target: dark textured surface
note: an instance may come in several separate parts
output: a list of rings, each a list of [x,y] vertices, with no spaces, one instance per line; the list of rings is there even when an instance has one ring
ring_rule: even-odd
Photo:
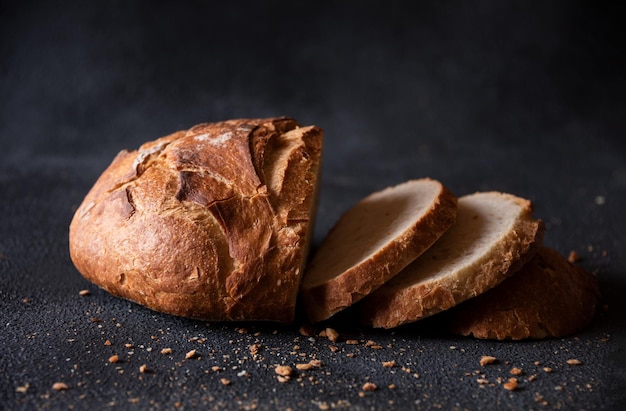
[[[401,2],[230,2],[217,6],[215,2],[6,2],[0,5],[0,342],[0,409],[321,409],[327,408],[376,409],[618,409],[626,403],[626,323],[624,319],[626,284],[626,134],[624,9],[601,2],[500,3],[496,2],[417,2],[412,8]],[[117,152],[201,121],[285,115],[326,129],[324,177],[315,239],[317,243],[342,212],[369,192],[412,178],[438,178],[459,196],[478,190],[502,190],[529,198],[547,226],[545,243],[566,255],[572,249],[582,255],[581,265],[598,274],[606,306],[589,328],[570,338],[525,342],[491,342],[451,336],[438,327],[437,318],[393,331],[375,331],[356,327],[345,317],[331,323],[342,334],[338,342],[300,335],[297,328],[263,324],[209,324],[158,314],[111,296],[84,281],[72,265],[67,250],[68,224],[77,205]],[[279,383],[273,369],[276,364],[292,365],[319,358],[321,368],[299,372],[287,383]],[[512,367],[523,369],[518,391],[506,391],[498,379],[506,380]],[[478,364],[482,355],[496,356],[500,362],[483,368]],[[375,383],[379,389],[359,395],[366,381]],[[58,392],[51,385],[63,381],[70,389]],[[395,360],[398,366],[386,369],[381,362]],[[197,349],[197,358],[184,359],[190,349]],[[261,344],[256,357],[249,351],[252,344]],[[121,358],[117,364],[107,361],[115,353]],[[91,289],[91,296],[79,296],[81,289]],[[138,372],[143,363],[153,372]],[[581,365],[565,363],[575,357]],[[172,354],[159,353],[170,346]]]

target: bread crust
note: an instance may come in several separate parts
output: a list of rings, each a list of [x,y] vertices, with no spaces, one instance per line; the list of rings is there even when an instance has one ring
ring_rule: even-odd
[[[597,277],[570,262],[555,250],[543,246],[522,269],[496,287],[481,295],[469,300],[447,313],[448,326],[452,333],[484,339],[509,340],[536,339],[551,337],[564,337],[579,331],[589,324],[595,315],[599,301],[599,290]]]
[[[82,275],[111,293],[165,313],[207,320],[261,320],[290,322],[294,320],[296,299],[313,224],[322,147],[323,131],[316,126],[300,127],[295,120],[288,118],[241,119],[197,125],[144,144],[136,151],[121,151],[102,174],[77,210],[70,226],[70,257]]]
[[[430,250],[417,259],[397,276],[362,301],[358,307],[360,317],[363,324],[378,328],[392,328],[419,320],[449,309],[466,300],[482,293],[495,286],[523,266],[537,250],[543,239],[544,227],[542,222],[532,217],[532,202],[504,193],[489,192],[491,193],[478,193],[460,198],[457,222]],[[470,221],[479,218],[471,209],[465,209],[464,201],[484,195],[502,199],[515,204],[520,209],[511,227],[505,235],[489,244],[489,249],[470,265],[461,267],[456,271],[449,274],[433,273],[433,277],[425,280],[414,280],[422,275],[424,265],[430,261],[445,260],[444,255],[452,250],[452,254],[458,253],[461,248],[455,245],[456,240],[470,242],[465,249],[472,250],[473,243],[483,239],[472,230],[462,234]],[[463,255],[459,255],[454,258],[462,261]],[[498,218],[494,215],[488,218]]]
[[[326,237],[307,268],[300,292],[300,300],[309,322],[315,323],[323,321],[360,300],[386,282],[427,249],[454,223],[456,217],[457,201],[456,196],[439,182],[428,178],[411,180],[397,186],[388,188],[365,198],[343,215]],[[329,243],[335,240],[342,242],[348,240],[345,238],[333,237],[338,229],[349,217],[353,213],[376,196],[384,198],[389,191],[408,184],[437,184],[437,192],[429,206],[418,218],[411,221],[405,230],[366,259],[343,270],[338,270],[333,276],[320,282],[314,279],[318,276],[325,276],[324,272],[326,268],[325,260],[337,253]],[[363,224],[382,224],[373,216],[370,221],[363,221]],[[372,214],[384,213],[385,209],[379,209]],[[414,195],[420,195],[418,187]],[[359,247],[358,241],[353,245]]]

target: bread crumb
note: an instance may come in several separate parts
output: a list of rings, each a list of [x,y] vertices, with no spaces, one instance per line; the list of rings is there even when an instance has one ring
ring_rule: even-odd
[[[125,348],[132,349],[130,348],[134,348],[134,345],[129,343],[125,343],[127,344],[124,344]]]
[[[281,383],[285,383],[289,381],[290,379],[290,377],[288,376],[283,376],[279,375],[278,377],[277,375],[277,380]]]
[[[142,364],[139,368],[140,373],[146,373],[150,372],[150,370],[147,366],[146,364]]]
[[[172,349],[168,347],[169,348],[164,348],[161,350],[161,354],[166,355],[167,355],[172,353]]]
[[[335,342],[338,340],[339,336],[339,334],[335,329],[331,328],[326,328],[326,336],[331,342]]]
[[[350,340],[345,340],[346,344],[351,345],[355,345],[359,344],[358,340],[352,339],[348,339]]]
[[[528,381],[532,382],[533,381],[537,379],[535,378],[537,378],[535,374],[532,375],[531,375],[528,377]]]
[[[543,370],[543,371],[547,373],[551,373],[552,372],[552,368],[548,367],[544,367]]]
[[[80,296],[87,296],[91,295],[91,294],[90,290],[86,289],[82,289],[84,290],[80,290],[79,293]]]
[[[111,363],[118,363],[119,361],[119,356],[117,355],[111,355],[113,356],[109,357],[108,361]]]
[[[388,387],[390,390],[394,390],[396,389],[396,385],[392,383],[388,385]]]
[[[196,357],[197,355],[197,351],[194,349],[192,349],[185,354],[185,358],[188,359],[192,359]]]
[[[16,389],[16,392],[21,393],[25,393],[27,392],[29,388],[29,384],[27,383],[22,386],[18,386]]]
[[[329,349],[333,352],[337,352],[339,349],[339,348],[333,345],[329,345]]]
[[[377,390],[377,385],[371,382],[367,382],[362,386],[362,390],[365,391],[373,391]]]
[[[311,325],[307,324],[303,325],[302,325],[299,330],[299,333],[304,336],[310,337],[314,336],[316,332],[315,328]]]
[[[275,373],[279,375],[284,377],[286,376],[288,377],[292,375],[293,371],[291,367],[289,366],[284,365],[280,365],[275,367]]]
[[[391,360],[393,361],[383,361],[382,363],[383,367],[387,368],[391,368],[397,366],[397,364],[395,360]]]
[[[571,263],[575,263],[578,262],[581,258],[579,254],[575,251],[573,250],[569,253],[568,257],[568,261]]]
[[[261,347],[261,344],[253,344],[249,346],[249,350],[252,355],[257,355]]]
[[[222,371],[222,367],[218,366],[213,366],[211,367],[212,371],[217,372]]]
[[[580,360],[576,359],[569,359],[565,362],[570,365],[579,365],[583,363]]]
[[[518,376],[523,374],[523,371],[519,368],[515,367],[510,370],[510,374],[514,375],[518,375]]]
[[[491,356],[482,356],[480,360],[480,365],[483,366],[494,363],[498,360],[495,357]]]
[[[487,379],[483,378],[478,378],[476,381],[480,384],[488,384],[489,381]]]
[[[220,381],[220,382],[222,385],[227,386],[231,384],[231,381],[225,378],[221,378]]]
[[[68,390],[69,388],[69,387],[66,383],[62,382],[56,382],[52,385],[52,389],[56,391]]]
[[[306,363],[296,364],[296,368],[299,370],[309,370],[315,368],[319,368],[321,365],[321,360],[312,360],[308,363]]]
[[[503,387],[507,390],[512,391],[516,390],[518,386],[518,382],[516,378],[509,378],[509,379],[505,384],[504,382]]]
[[[109,346],[111,345],[111,341],[107,339],[104,343],[105,346]]]

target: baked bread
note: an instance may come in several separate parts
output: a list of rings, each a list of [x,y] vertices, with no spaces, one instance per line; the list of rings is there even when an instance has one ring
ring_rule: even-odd
[[[504,340],[539,339],[549,337],[564,337],[579,331],[591,322],[595,314],[599,299],[599,291],[597,277],[570,262],[556,251],[543,246],[522,269],[496,287],[479,296],[463,303],[446,314],[450,330],[454,333],[466,336],[472,335],[478,338]]]
[[[530,201],[506,193],[492,192],[481,192],[459,198],[456,223],[427,251],[386,284],[363,300],[359,306],[359,315],[364,324],[381,328],[390,328],[416,321],[448,309],[495,286],[520,268],[535,252],[543,237],[543,224],[532,216],[532,205]]]
[[[244,119],[197,125],[144,144],[136,151],[121,151],[96,182],[76,212],[70,226],[69,244],[71,258],[83,276],[111,293],[165,313],[207,320],[261,320],[290,322],[294,320],[297,292],[306,259],[315,211],[317,185],[322,146],[322,130],[315,126],[301,127],[292,118]]]
[[[369,195],[344,214],[330,231],[316,252],[306,270],[300,290],[300,297],[303,308],[310,322],[319,322],[350,306],[386,282],[434,243],[456,220],[457,198],[438,181],[426,178],[406,182]]]

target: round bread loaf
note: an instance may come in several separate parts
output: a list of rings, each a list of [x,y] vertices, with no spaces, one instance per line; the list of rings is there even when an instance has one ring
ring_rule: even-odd
[[[345,213],[330,231],[316,252],[305,273],[300,292],[301,303],[310,321],[315,323],[329,318],[338,312],[352,305],[390,279],[433,244],[456,220],[457,198],[439,182],[428,178],[406,182],[369,195]]]
[[[69,244],[71,258],[83,276],[115,295],[129,299],[152,309],[177,315],[208,320],[262,320],[290,322],[294,319],[297,292],[306,258],[315,212],[317,183],[322,146],[322,130],[315,126],[301,127],[291,118],[244,119],[197,125],[144,144],[136,151],[121,151],[102,174],[77,210],[70,226]]]
[[[573,264],[553,249],[542,247],[522,269],[496,287],[477,297],[469,300],[447,313],[450,329],[453,333],[485,339],[507,340],[536,339],[551,337],[563,337],[579,331],[591,322],[595,314],[599,299],[598,279],[592,274]]]
[[[532,216],[532,205],[530,201],[506,193],[492,192],[481,192],[459,198],[456,222],[434,245],[396,276],[358,304],[362,323],[375,327],[390,328],[416,321],[448,309],[497,285],[521,267],[532,255],[541,243],[543,236],[543,224]]]

